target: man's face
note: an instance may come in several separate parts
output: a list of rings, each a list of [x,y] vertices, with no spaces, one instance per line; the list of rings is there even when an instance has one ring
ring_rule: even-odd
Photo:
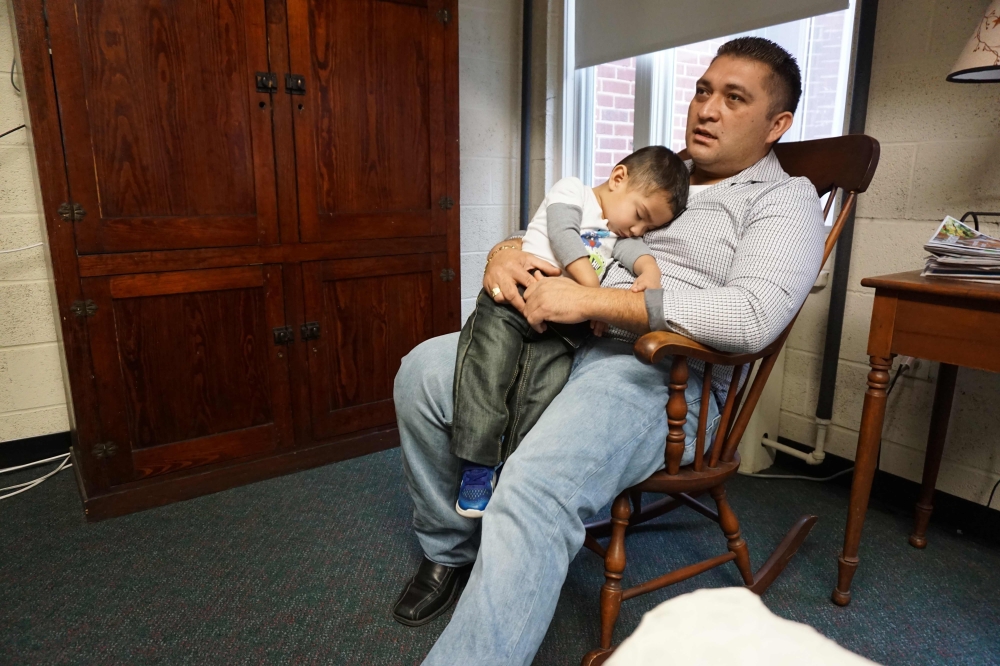
[[[670,198],[668,194],[660,190],[647,191],[647,188],[630,183],[625,167],[619,165],[615,168],[608,182],[610,193],[601,199],[604,216],[608,221],[608,229],[618,237],[640,237],[647,232],[670,222],[673,218]]]
[[[687,148],[697,167],[709,173],[728,176],[736,173],[757,162],[792,124],[792,114],[786,111],[768,117],[773,100],[770,78],[773,74],[767,65],[750,59],[721,56],[716,58],[696,85],[696,93],[689,106],[686,133]]]

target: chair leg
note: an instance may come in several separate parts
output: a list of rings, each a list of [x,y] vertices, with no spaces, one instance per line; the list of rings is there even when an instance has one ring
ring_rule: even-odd
[[[717,504],[719,516],[719,522],[728,541],[728,549],[737,555],[734,561],[747,587],[754,585],[754,578],[749,557],[749,552],[746,542],[742,537],[738,520],[728,502],[724,485],[713,487],[709,492]]]
[[[605,558],[605,573],[606,581],[601,590],[600,600],[601,618],[601,649],[607,649],[611,647],[613,632],[619,614],[622,598],[621,580],[626,563],[624,542],[626,529],[631,513],[631,508],[628,494],[623,492],[615,500],[612,506],[612,531]]]

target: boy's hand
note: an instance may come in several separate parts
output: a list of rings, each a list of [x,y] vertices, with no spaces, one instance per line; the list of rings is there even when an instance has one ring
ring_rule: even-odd
[[[659,271],[647,271],[638,276],[629,291],[634,293],[643,292],[648,289],[657,289],[661,288],[660,277]]]
[[[603,337],[609,325],[605,322],[593,320],[590,323],[593,334],[598,337]]]

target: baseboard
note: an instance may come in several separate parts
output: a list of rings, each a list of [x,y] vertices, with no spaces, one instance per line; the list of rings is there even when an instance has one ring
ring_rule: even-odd
[[[1000,511],[982,505],[938,490],[934,497],[931,525],[943,529],[955,531],[995,545],[1000,545]],[[894,512],[912,516],[921,484],[878,469],[874,478],[871,496],[873,501]],[[795,473],[819,478],[826,477],[853,466],[854,462],[828,452],[825,459],[821,465],[811,465],[791,455],[778,451],[775,461],[776,465]],[[797,442],[779,436],[779,442],[807,452],[813,449]],[[849,488],[852,481],[852,475],[846,474],[830,482]]]
[[[0,468],[5,468],[22,465],[62,454],[68,453],[72,442],[70,431],[62,432],[0,443]]]

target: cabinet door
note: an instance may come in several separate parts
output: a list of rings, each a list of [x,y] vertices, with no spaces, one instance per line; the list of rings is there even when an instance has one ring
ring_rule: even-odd
[[[47,3],[54,69],[71,196],[83,208],[84,218],[75,223],[77,248],[82,253],[247,245],[277,242],[276,197],[271,122],[271,95],[256,90],[255,71],[269,72],[264,0],[62,0]]]
[[[265,452],[292,444],[286,347],[275,345],[272,329],[284,326],[281,266],[250,266],[245,267],[88,278],[83,280],[84,293],[98,308],[88,322],[94,367],[99,393],[103,437],[114,446],[113,456],[104,451],[111,485]]]
[[[445,20],[443,0],[288,0],[291,69],[304,77],[304,95],[291,95],[295,130],[301,233],[304,241],[432,235],[446,233],[447,212],[458,193],[447,191],[447,159],[454,159],[446,138],[446,31],[456,29]]]
[[[392,396],[393,382],[401,360],[419,342],[448,331],[447,288],[441,277],[447,254],[438,253],[303,263],[306,319],[319,324],[318,337],[304,341],[308,347],[312,426],[314,438],[325,438],[394,423],[395,417]]]

